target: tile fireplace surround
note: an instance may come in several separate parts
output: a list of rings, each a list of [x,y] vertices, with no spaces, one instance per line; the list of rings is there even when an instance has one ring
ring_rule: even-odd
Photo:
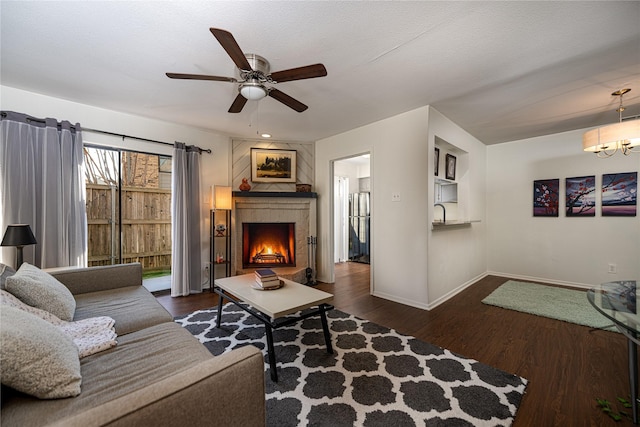
[[[254,272],[254,268],[243,269],[242,262],[242,233],[242,223],[295,223],[295,255],[296,263],[295,267],[272,268],[282,277],[302,283],[306,283],[305,270],[308,265],[308,248],[307,237],[312,236],[317,236],[316,193],[284,192],[259,192],[234,192],[231,228],[232,249],[231,266],[232,272],[237,275]]]

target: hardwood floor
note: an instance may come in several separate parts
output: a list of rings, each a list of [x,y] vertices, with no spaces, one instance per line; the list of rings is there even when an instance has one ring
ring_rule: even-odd
[[[338,309],[448,349],[454,352],[508,372],[517,374],[529,380],[526,392],[515,419],[514,426],[582,426],[633,425],[628,420],[616,423],[598,408],[595,400],[598,396],[614,402],[617,396],[628,397],[629,393],[627,374],[627,341],[621,334],[599,330],[593,331],[586,327],[482,304],[481,300],[508,279],[494,276],[484,278],[441,305],[429,311],[410,307],[369,295],[369,268],[365,264],[347,263],[336,266],[336,284],[320,283],[317,287],[334,295],[332,304]],[[158,294],[157,299],[175,316],[217,305],[217,297],[208,291],[202,294],[179,298]]]

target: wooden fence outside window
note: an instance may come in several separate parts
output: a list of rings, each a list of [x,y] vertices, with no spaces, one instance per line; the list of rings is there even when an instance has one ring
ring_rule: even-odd
[[[123,187],[122,210],[122,263],[140,262],[145,270],[169,269],[171,265],[171,190],[158,188]],[[88,229],[88,254],[89,266],[114,264],[119,262],[118,234],[119,228],[117,222],[119,205],[119,196],[117,187],[108,185],[86,184],[86,199]]]

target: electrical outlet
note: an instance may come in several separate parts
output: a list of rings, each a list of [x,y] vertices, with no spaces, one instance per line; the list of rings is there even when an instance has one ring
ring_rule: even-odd
[[[609,263],[608,266],[608,273],[613,274],[617,274],[617,265],[613,263]]]
[[[401,199],[400,193],[392,193],[392,199],[391,197],[392,202],[399,202]]]

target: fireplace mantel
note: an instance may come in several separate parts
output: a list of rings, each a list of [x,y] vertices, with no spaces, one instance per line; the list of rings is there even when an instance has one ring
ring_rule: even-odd
[[[299,198],[317,198],[317,193],[313,192],[273,192],[253,191],[255,192],[247,191],[233,191],[233,197],[276,197]]]

